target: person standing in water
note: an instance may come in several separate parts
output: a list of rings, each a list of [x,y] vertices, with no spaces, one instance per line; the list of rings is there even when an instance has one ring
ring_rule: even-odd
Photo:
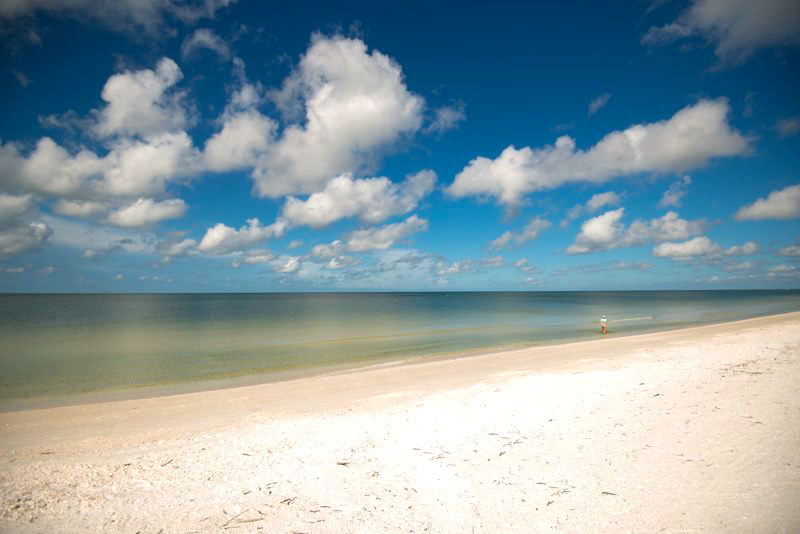
[[[605,313],[601,318],[600,322],[601,326],[601,330],[602,334],[606,334],[607,323],[607,319],[605,315]]]

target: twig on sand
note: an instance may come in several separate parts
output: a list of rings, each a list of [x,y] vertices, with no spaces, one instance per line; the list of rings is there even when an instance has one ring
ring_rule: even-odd
[[[225,527],[229,525],[232,521],[246,512],[250,510],[248,509],[245,510],[235,515],[226,521],[222,526],[223,527]]]
[[[337,462],[336,461],[337,465],[342,466],[348,466],[349,464],[349,462]]]
[[[605,491],[601,491],[601,495],[607,495],[618,496],[618,494],[611,492]]]
[[[168,465],[173,462],[173,459],[169,459],[168,461],[162,464],[161,463],[161,467],[163,467],[167,465]]]

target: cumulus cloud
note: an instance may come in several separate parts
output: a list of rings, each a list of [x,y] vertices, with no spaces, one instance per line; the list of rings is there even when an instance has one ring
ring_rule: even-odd
[[[800,256],[800,243],[795,243],[797,244],[788,245],[779,249],[776,255],[783,256]]]
[[[621,201],[620,195],[612,191],[595,194],[587,201],[585,205],[577,204],[570,209],[566,214],[564,219],[560,223],[561,228],[565,228],[569,225],[571,221],[579,217],[585,212],[594,212],[604,207],[618,205]]]
[[[780,190],[773,191],[765,198],[759,198],[754,203],[741,207],[735,215],[735,220],[791,219],[800,217],[800,184],[796,184]]]
[[[68,16],[84,22],[92,22],[116,31],[132,33],[144,33],[150,36],[165,35],[169,21],[176,20],[190,25],[203,17],[212,18],[216,11],[231,4],[234,0],[207,0],[186,2],[179,0],[15,0],[0,3],[0,19],[14,20],[23,17],[32,17],[39,13]]]
[[[293,256],[279,261],[274,267],[275,271],[282,273],[294,273],[300,268],[301,264],[301,258],[297,256]]]
[[[750,147],[750,140],[731,128],[727,120],[730,109],[726,99],[700,101],[677,112],[668,120],[631,126],[625,130],[609,133],[594,146],[587,150],[576,149],[575,141],[567,136],[559,137],[554,145],[536,149],[508,147],[494,160],[483,157],[474,158],[455,178],[447,192],[454,197],[477,196],[493,196],[501,203],[510,206],[519,204],[527,193],[556,188],[567,182],[602,183],[617,177],[645,172],[664,173],[678,172],[705,165],[713,158],[747,153]]]
[[[198,172],[198,154],[187,133],[181,130],[187,123],[186,115],[178,103],[164,91],[182,76],[173,61],[164,58],[154,71],[149,69],[112,75],[104,87],[103,98],[108,105],[92,113],[86,127],[92,132],[106,140],[108,151],[105,157],[85,148],[72,154],[48,137],[41,138],[27,155],[16,142],[0,145],[0,182],[6,190],[31,191],[70,201],[101,201],[100,197],[156,195],[163,194],[167,182]],[[89,206],[73,204],[64,204],[65,211],[86,217]]]
[[[342,255],[331,258],[325,265],[325,269],[332,270],[337,270],[346,267],[352,267],[360,264],[361,260],[360,258],[352,256],[346,256]]]
[[[523,272],[527,273],[531,273],[536,270],[529,262],[528,258],[523,258],[514,262],[513,266]]]
[[[773,278],[774,277],[796,277],[800,276],[800,272],[795,266],[791,265],[781,264],[771,268],[767,272],[767,277]]]
[[[597,97],[592,100],[589,104],[588,109],[588,115],[591,116],[597,113],[601,108],[605,107],[612,97],[611,93],[603,93]]]
[[[124,251],[127,245],[132,244],[132,239],[120,239],[120,240],[112,243],[100,248],[86,249],[81,257],[87,259],[94,260],[98,260],[112,254]]]
[[[354,252],[360,252],[372,250],[384,250],[389,248],[396,242],[412,234],[428,230],[428,224],[427,220],[419,218],[414,214],[404,221],[387,225],[380,227],[376,227],[354,231],[350,236],[347,242],[347,250]]]
[[[198,251],[211,255],[222,255],[237,251],[245,250],[255,244],[273,237],[280,237],[285,232],[285,227],[277,222],[268,226],[262,226],[257,218],[247,219],[246,224],[238,230],[220,223],[207,230],[201,241],[197,246]]]
[[[0,227],[0,259],[5,259],[11,256],[19,253],[36,249],[46,240],[52,235],[52,230],[48,225],[40,221],[33,221]]]
[[[718,245],[705,236],[699,236],[684,242],[668,242],[657,245],[653,250],[653,255],[657,257],[665,257],[677,259],[685,259],[700,256],[706,256],[720,253],[721,249]]]
[[[5,259],[13,255],[23,252],[36,249],[51,236],[52,230],[46,223],[36,220],[32,220],[33,203],[30,195],[17,196],[0,193],[0,260]]]
[[[290,196],[284,205],[281,216],[292,226],[306,225],[318,229],[345,217],[357,217],[368,223],[376,223],[381,222],[392,216],[403,215],[416,208],[420,200],[432,191],[437,176],[432,170],[424,170],[407,177],[404,182],[396,184],[384,177],[364,179],[354,179],[351,174],[343,174],[330,181],[322,191],[312,194],[305,201]]]
[[[528,223],[521,232],[515,233],[508,231],[505,232],[491,243],[491,247],[498,250],[504,248],[512,241],[519,245],[531,240],[537,239],[541,232],[551,226],[550,222],[538,216],[534,216]]]
[[[691,183],[691,176],[685,175],[680,179],[673,182],[664,193],[658,205],[663,208],[670,207],[680,207],[682,198],[685,196]]]
[[[183,76],[179,66],[171,59],[166,57],[161,59],[154,70],[148,69],[119,73],[111,76],[103,88],[101,97],[106,103],[105,107],[95,112],[96,124],[93,132],[100,137],[116,135],[143,135],[184,129],[188,122],[188,114],[183,103],[183,92],[168,92]]]
[[[62,199],[57,201],[53,208],[56,213],[69,216],[86,218],[103,212],[108,210],[108,206],[104,203],[94,201],[74,200]]]
[[[794,0],[762,0],[755,2],[748,0],[693,0],[692,5],[673,22],[661,27],[653,27],[641,38],[644,44],[660,44],[698,35],[715,44],[716,57],[725,62],[737,62],[745,59],[761,48],[777,46],[794,45],[800,42],[800,5]]]
[[[776,123],[774,127],[780,138],[790,137],[800,131],[800,117],[790,117],[788,118],[780,118]]]
[[[699,221],[690,221],[681,219],[677,213],[670,211],[660,218],[652,219],[648,221],[636,220],[627,228],[621,221],[624,214],[625,208],[618,208],[585,221],[582,225],[580,233],[576,237],[575,241],[567,250],[567,254],[579,254],[625,247],[640,246],[650,242],[684,239],[701,231],[703,224]]]
[[[277,257],[273,253],[266,249],[255,249],[246,252],[241,256],[234,259],[231,265],[235,268],[239,268],[243,264],[250,265],[267,264],[273,262]]]
[[[140,198],[131,204],[113,212],[109,216],[108,220],[113,224],[124,227],[139,227],[149,225],[163,220],[182,217],[186,211],[187,207],[184,201],[180,199],[171,199],[159,202],[152,199]]]
[[[211,51],[218,55],[221,59],[226,60],[230,59],[231,54],[229,45],[220,37],[211,30],[206,28],[196,30],[185,38],[181,46],[181,57],[185,59],[203,49]]]
[[[315,35],[309,48],[294,71],[285,81],[281,89],[272,93],[273,99],[287,120],[296,120],[283,129],[279,138],[259,159],[253,172],[256,190],[261,196],[278,197],[288,194],[310,194],[320,190],[331,177],[347,172],[361,171],[374,165],[378,152],[389,147],[403,136],[417,131],[421,126],[424,101],[406,88],[400,66],[392,59],[378,51],[369,52],[364,42],[339,36],[329,37]]]
[[[256,111],[242,111],[228,118],[220,131],[216,133],[207,141],[204,153],[204,158],[208,168],[215,171],[226,171],[249,167],[254,164],[259,154],[263,153],[268,147],[275,128],[275,122]]]
[[[159,241],[156,245],[156,252],[162,257],[162,263],[170,263],[173,259],[191,254],[197,244],[196,240],[188,238],[183,239]]]
[[[433,111],[433,116],[430,122],[424,129],[424,133],[442,133],[457,128],[466,118],[465,107],[463,102],[458,102],[448,106],[444,106],[437,108]]]
[[[678,260],[684,260],[700,258],[709,258],[707,259],[719,258],[724,255],[731,256],[752,255],[758,251],[758,247],[757,243],[750,241],[740,245],[735,245],[725,249],[705,236],[699,236],[683,242],[667,242],[657,245],[653,250],[653,255],[657,257],[663,257]]]
[[[741,245],[736,245],[732,246],[725,250],[725,255],[731,256],[738,255],[750,255],[755,254],[758,250],[758,244],[753,241],[749,241]]]

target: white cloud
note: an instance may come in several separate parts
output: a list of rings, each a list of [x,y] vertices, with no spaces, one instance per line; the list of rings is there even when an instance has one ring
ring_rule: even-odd
[[[483,157],[474,158],[456,177],[453,183],[447,190],[450,195],[457,197],[475,195],[496,197],[499,202],[512,206],[520,203],[524,195],[532,192],[557,188],[567,182],[603,183],[613,178],[645,172],[663,173],[678,172],[707,164],[712,158],[746,153],[749,149],[749,139],[732,129],[727,121],[729,106],[725,99],[701,101],[677,112],[669,120],[631,126],[625,130],[609,133],[588,151],[576,150],[575,141],[567,136],[559,137],[554,145],[536,149],[508,147],[494,160]]]
[[[778,133],[779,137],[784,138],[796,134],[800,129],[800,117],[791,117],[787,118],[780,118],[775,125],[775,129]]]
[[[491,247],[498,250],[503,248],[509,244],[512,240],[519,245],[531,240],[537,239],[541,232],[551,226],[550,222],[538,216],[534,216],[528,223],[520,233],[512,233],[510,230],[505,232],[491,243]]]
[[[343,254],[346,250],[346,245],[340,240],[336,240],[329,244],[322,244],[314,246],[311,251],[311,255],[319,258],[326,259],[335,257]]]
[[[77,217],[90,217],[108,210],[108,206],[104,203],[92,201],[73,200],[61,199],[54,205],[54,211],[59,214]]]
[[[531,266],[527,258],[523,258],[517,261],[512,265],[518,269],[523,272],[530,273],[535,271],[535,267]]]
[[[171,199],[158,202],[151,199],[140,198],[131,204],[111,213],[108,218],[109,222],[118,226],[127,227],[138,227],[152,224],[163,220],[182,217],[185,213],[187,207],[184,201],[180,199]]]
[[[150,135],[170,131],[182,130],[188,124],[188,114],[183,103],[183,93],[167,91],[184,77],[181,70],[173,60],[165,57],[160,60],[155,70],[147,69],[136,71],[128,71],[113,75],[108,79],[100,95],[106,103],[105,107],[94,112],[96,123],[93,129],[98,136],[105,137],[116,135]]]
[[[433,111],[433,117],[430,123],[424,129],[424,133],[442,133],[457,128],[460,123],[466,120],[465,106],[463,102],[458,102],[452,105],[439,107]]]
[[[163,263],[169,263],[172,259],[192,253],[197,243],[194,239],[187,238],[180,240],[161,241],[156,244],[156,251],[161,255]]]
[[[124,275],[120,273],[117,274],[113,276],[113,280],[117,281],[122,280],[124,279]]]
[[[595,194],[586,202],[585,208],[582,204],[577,204],[570,209],[566,214],[564,218],[560,223],[560,228],[565,228],[569,225],[571,221],[581,216],[585,212],[594,212],[604,207],[618,205],[621,201],[620,195],[612,191]]]
[[[350,236],[347,242],[347,250],[354,252],[360,252],[372,250],[382,250],[390,248],[395,242],[408,236],[414,233],[425,231],[429,228],[427,220],[418,218],[416,215],[412,215],[404,221],[383,226],[354,231]]]
[[[64,200],[100,202],[105,197],[126,196],[161,195],[167,182],[196,173],[200,170],[199,155],[187,133],[181,130],[188,122],[177,94],[166,95],[165,91],[181,77],[180,71],[171,59],[163,58],[155,71],[149,69],[112,75],[103,88],[103,97],[107,104],[103,109],[94,111],[91,118],[84,121],[84,127],[105,139],[108,152],[104,157],[84,148],[72,154],[48,137],[41,138],[31,152],[25,156],[17,143],[0,144],[0,182],[7,190],[28,191],[59,197]],[[86,210],[75,205],[64,205],[66,213],[87,216]]]
[[[211,30],[206,28],[202,28],[196,30],[185,38],[181,46],[181,56],[184,60],[188,57],[200,50],[204,49],[209,50],[217,54],[221,59],[226,60],[230,59],[231,54],[229,45],[220,37]]]
[[[266,249],[255,249],[246,252],[243,256],[233,259],[232,266],[237,269],[242,264],[250,265],[265,264],[273,262],[276,258],[276,257],[273,253]]]
[[[589,104],[588,109],[588,115],[591,116],[597,113],[601,108],[605,107],[612,97],[611,93],[603,93],[597,97],[592,100]]]
[[[48,239],[52,233],[51,228],[46,224],[40,221],[34,221],[11,226],[0,227],[0,259],[5,259],[13,255],[23,252],[35,249]]]
[[[349,267],[354,266],[360,264],[360,258],[351,256],[337,256],[332,258],[326,263],[325,268],[331,270],[336,270],[340,269],[344,267]]]
[[[441,277],[446,277],[461,273],[471,267],[471,263],[468,259],[464,261],[457,261],[449,264],[444,262],[437,262],[436,267],[436,274]]]
[[[767,277],[773,278],[774,277],[796,277],[800,276],[800,271],[798,271],[796,267],[792,265],[787,265],[781,264],[769,269],[767,272]]]
[[[783,256],[800,256],[800,244],[794,244],[790,245],[780,248],[776,255]]]
[[[344,173],[365,170],[374,165],[379,151],[388,148],[405,134],[411,134],[420,128],[425,101],[406,88],[400,66],[389,57],[377,51],[368,52],[366,45],[358,39],[315,35],[309,48],[294,71],[285,81],[281,90],[271,95],[287,119],[303,119],[285,127],[280,137],[260,158],[253,172],[257,192],[263,196],[278,197],[287,194],[310,194],[320,190],[331,177]]]
[[[613,191],[595,194],[587,201],[586,205],[587,211],[593,212],[607,206],[617,206],[621,201],[620,197]]]
[[[757,243],[753,241],[749,241],[741,245],[735,245],[725,249],[705,236],[699,236],[683,242],[667,242],[657,245],[653,250],[653,255],[657,257],[665,257],[677,260],[682,260],[693,259],[702,257],[712,259],[719,258],[724,255],[731,256],[752,255],[758,251],[758,247]]]
[[[585,221],[573,244],[567,250],[567,254],[579,254],[625,247],[639,246],[647,243],[687,238],[691,235],[699,232],[702,228],[702,223],[698,221],[688,221],[680,218],[677,213],[670,211],[660,218],[652,219],[648,221],[635,220],[627,229],[621,221],[624,214],[625,208],[618,208]]]
[[[681,14],[677,20],[664,26],[651,28],[642,38],[644,44],[658,44],[692,36],[701,36],[715,44],[716,55],[724,62],[737,62],[745,59],[760,48],[797,44],[800,40],[800,4],[795,0],[694,0],[689,8]]]
[[[347,217],[358,217],[367,223],[377,223],[396,215],[402,215],[416,208],[419,201],[432,191],[437,176],[432,170],[424,170],[407,177],[403,183],[396,184],[384,177],[365,179],[353,179],[352,174],[343,174],[330,181],[322,191],[313,194],[305,200],[289,197],[284,206],[281,216],[293,226],[304,225],[319,228],[326,226],[337,220]]]
[[[262,226],[257,218],[246,220],[247,224],[238,230],[219,223],[208,230],[196,248],[201,252],[211,255],[221,255],[246,249],[259,242],[283,235],[285,228],[281,223],[277,222],[268,226]]]
[[[280,261],[274,267],[277,272],[284,273],[291,273],[296,272],[299,268],[301,264],[300,257],[294,256]]]
[[[97,189],[106,194],[127,196],[148,195],[156,195],[164,192],[166,184],[175,179],[193,174],[196,170],[197,150],[192,146],[192,141],[185,132],[160,134],[144,141],[132,140],[123,140],[116,144],[113,151],[104,159],[107,165],[102,182],[97,185]]]
[[[657,257],[666,257],[674,259],[687,259],[700,256],[707,256],[721,253],[721,247],[704,236],[699,236],[684,242],[668,242],[657,245],[653,250],[653,255]]]
[[[184,2],[179,0],[13,0],[0,3],[0,18],[13,20],[22,17],[31,17],[40,12],[56,15],[66,15],[84,22],[93,22],[117,31],[136,33],[144,33],[150,36],[164,35],[170,33],[166,28],[169,20],[174,19],[190,25],[203,17],[213,18],[216,11],[231,4],[234,0],[209,0]]]
[[[670,207],[681,207],[681,200],[686,193],[691,182],[691,176],[686,175],[681,178],[673,182],[664,193],[658,205],[663,208]]]
[[[780,190],[772,191],[767,198],[759,198],[754,203],[741,207],[735,215],[735,220],[790,219],[800,217],[800,184],[796,184]]]
[[[749,241],[741,245],[736,245],[732,246],[725,250],[725,255],[731,256],[738,255],[750,255],[755,254],[758,250],[758,244],[753,241]]]
[[[259,155],[265,152],[270,145],[276,127],[275,122],[253,109],[236,113],[226,118],[222,129],[216,133],[207,141],[203,155],[207,168],[216,171],[225,171],[249,167],[255,164]]]
[[[4,224],[17,219],[27,213],[32,208],[32,200],[30,195],[17,196],[0,193],[0,228]]]
[[[17,196],[0,193],[0,261],[16,254],[38,248],[41,244],[49,238],[53,230],[45,223],[41,221],[32,221],[33,209],[32,199],[29,195]]]

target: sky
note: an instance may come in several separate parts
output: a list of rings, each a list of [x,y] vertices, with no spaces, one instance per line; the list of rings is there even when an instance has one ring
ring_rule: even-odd
[[[669,0],[617,2],[443,3],[265,3],[242,0],[16,0],[0,3],[0,291],[148,292],[750,289],[800,288],[800,4],[795,0]]]

